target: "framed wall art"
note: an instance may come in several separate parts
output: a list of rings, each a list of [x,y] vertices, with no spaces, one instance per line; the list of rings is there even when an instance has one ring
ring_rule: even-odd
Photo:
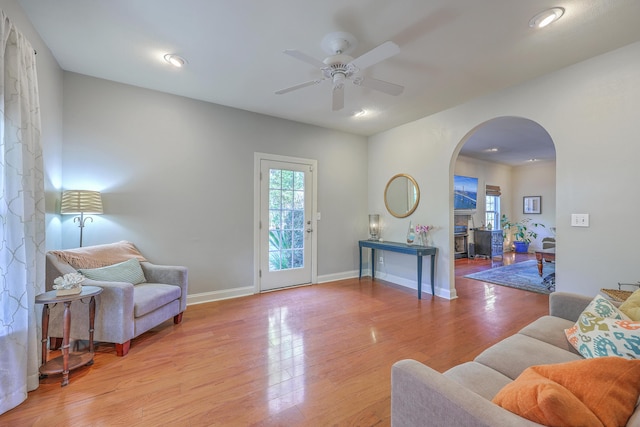
[[[541,196],[524,196],[523,199],[523,214],[541,214]]]

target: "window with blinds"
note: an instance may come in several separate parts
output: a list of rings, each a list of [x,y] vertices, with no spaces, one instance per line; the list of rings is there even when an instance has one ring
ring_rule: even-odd
[[[500,218],[500,198],[501,192],[499,186],[491,185],[486,185],[485,190],[486,201],[485,204],[485,221],[487,229],[500,229],[500,224],[499,220]]]

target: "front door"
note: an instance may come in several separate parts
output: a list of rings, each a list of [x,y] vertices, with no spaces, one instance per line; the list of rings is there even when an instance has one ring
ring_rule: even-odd
[[[264,291],[311,283],[313,258],[312,245],[314,226],[312,211],[314,172],[313,163],[281,161],[266,159],[260,159],[260,222],[259,227],[260,253],[259,290]]]

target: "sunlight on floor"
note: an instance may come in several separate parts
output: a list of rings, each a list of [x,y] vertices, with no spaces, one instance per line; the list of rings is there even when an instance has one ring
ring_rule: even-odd
[[[291,407],[304,402],[305,394],[305,385],[304,336],[293,332],[288,323],[290,319],[288,307],[269,308],[267,334],[269,342],[268,352],[269,386],[267,390],[267,397],[270,415],[274,415]]]

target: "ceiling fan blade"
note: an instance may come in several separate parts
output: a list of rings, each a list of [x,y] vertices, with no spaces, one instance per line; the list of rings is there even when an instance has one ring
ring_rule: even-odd
[[[362,78],[364,77],[354,80],[354,84],[372,89],[383,92],[387,94],[395,96],[399,95],[403,92],[404,88],[403,86],[392,83],[385,81],[372,78]]]
[[[332,105],[332,111],[337,111],[341,110],[344,106],[344,84],[339,84],[333,88]]]
[[[390,41],[387,41],[350,62],[350,65],[356,66],[359,70],[363,70],[384,60],[399,53],[400,49],[398,45]]]
[[[275,94],[283,94],[296,90],[306,87],[314,85],[319,83],[323,80],[319,79],[318,80],[314,80],[306,82],[286,88],[276,91]]]
[[[321,69],[327,66],[323,62],[304,53],[300,51],[293,49],[287,49],[282,52],[297,59],[307,63]]]

